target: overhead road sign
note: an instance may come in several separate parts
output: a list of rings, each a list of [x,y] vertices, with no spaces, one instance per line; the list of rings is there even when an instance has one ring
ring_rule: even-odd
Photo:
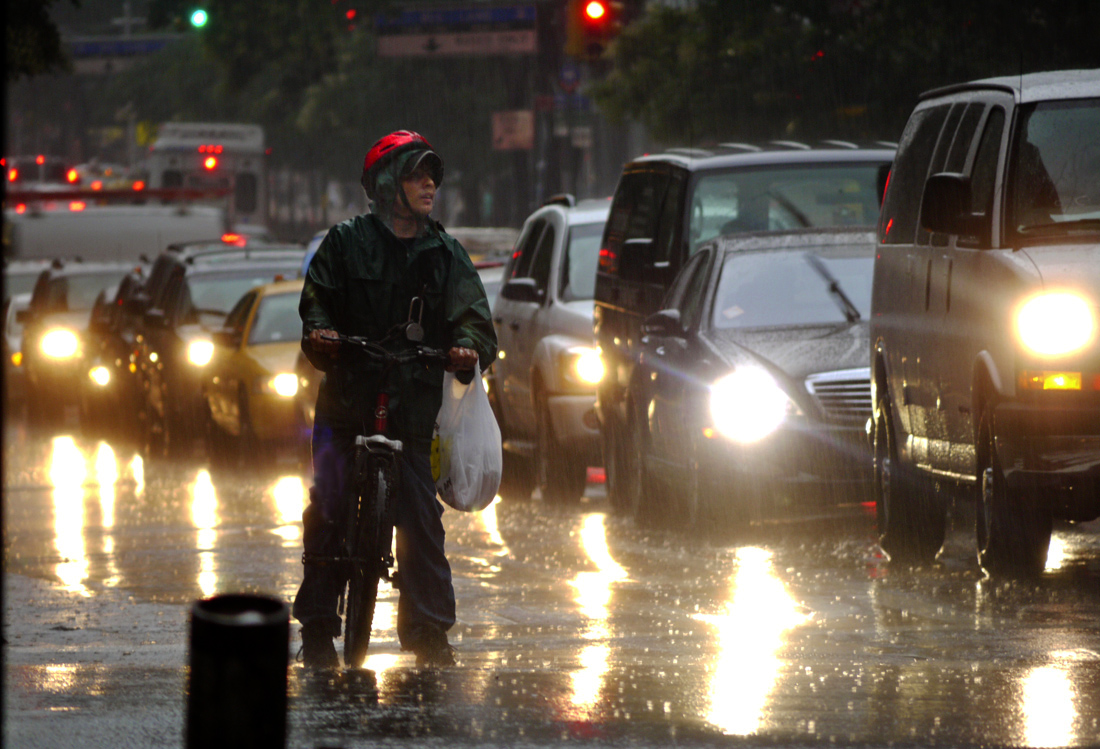
[[[404,11],[394,14],[378,14],[375,25],[379,35],[378,55],[386,57],[439,56],[529,55],[537,53],[536,10],[534,4],[490,7],[451,7]]]

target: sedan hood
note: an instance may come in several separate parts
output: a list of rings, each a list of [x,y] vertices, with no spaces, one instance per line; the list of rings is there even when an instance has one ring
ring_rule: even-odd
[[[791,328],[712,331],[709,337],[717,349],[733,364],[744,361],[747,354],[766,365],[776,374],[801,382],[809,374],[869,366],[870,348],[868,326],[864,321],[849,325],[815,326]]]
[[[91,314],[91,310],[83,310],[50,314],[43,317],[41,321],[41,329],[46,330],[57,327],[62,327],[69,328],[76,331],[86,331],[89,325]]]
[[[246,349],[247,354],[251,356],[262,369],[272,374],[287,372],[291,373],[295,372],[295,366],[300,348],[300,342],[296,340],[287,342],[273,343],[251,346]]]

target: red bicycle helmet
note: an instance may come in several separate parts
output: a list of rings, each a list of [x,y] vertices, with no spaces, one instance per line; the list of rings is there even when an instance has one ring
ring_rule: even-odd
[[[377,140],[367,153],[364,162],[361,183],[371,196],[374,180],[371,173],[390,157],[408,150],[423,150],[432,154],[435,158],[431,160],[435,173],[433,177],[437,185],[442,181],[442,159],[435,153],[433,148],[426,138],[416,132],[405,130],[400,130],[389,134]],[[422,156],[417,163],[423,160]]]

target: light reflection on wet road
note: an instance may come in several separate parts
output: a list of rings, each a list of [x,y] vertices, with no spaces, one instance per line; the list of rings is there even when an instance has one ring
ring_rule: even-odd
[[[443,672],[418,672],[395,642],[396,592],[383,585],[367,667],[378,675],[378,701],[343,682],[309,679],[291,663],[291,746],[363,746],[382,738],[445,738],[449,744],[546,744],[627,739],[638,745],[710,743],[729,736],[816,743],[1084,746],[1100,744],[1100,525],[1057,528],[1046,576],[1036,581],[1009,583],[986,580],[972,564],[965,532],[955,530],[935,570],[892,570],[873,542],[873,521],[863,507],[821,508],[702,540],[680,533],[644,531],[611,514],[597,486],[573,509],[504,499],[479,514],[445,513],[460,616],[452,635],[461,665]],[[300,579],[301,522],[309,484],[293,464],[260,471],[214,471],[198,458],[177,463],[145,462],[130,449],[68,437],[36,437],[11,427],[5,444],[4,553],[9,592],[13,575],[50,583],[33,603],[5,602],[8,704],[6,738],[41,740],[43,711],[75,721],[118,711],[124,689],[143,688],[148,703],[176,721],[183,703],[187,606],[197,598],[225,592],[262,592],[291,600]],[[22,620],[46,619],[46,600],[60,625],[45,628]]]

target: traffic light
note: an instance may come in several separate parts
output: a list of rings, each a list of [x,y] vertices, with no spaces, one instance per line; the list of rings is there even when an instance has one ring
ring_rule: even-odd
[[[592,62],[600,58],[610,43],[621,29],[623,3],[610,0],[570,0],[567,7],[567,28],[566,53],[574,57]]]
[[[201,28],[205,26],[209,19],[208,13],[203,8],[198,8],[193,11],[189,17],[191,26],[195,28]]]

